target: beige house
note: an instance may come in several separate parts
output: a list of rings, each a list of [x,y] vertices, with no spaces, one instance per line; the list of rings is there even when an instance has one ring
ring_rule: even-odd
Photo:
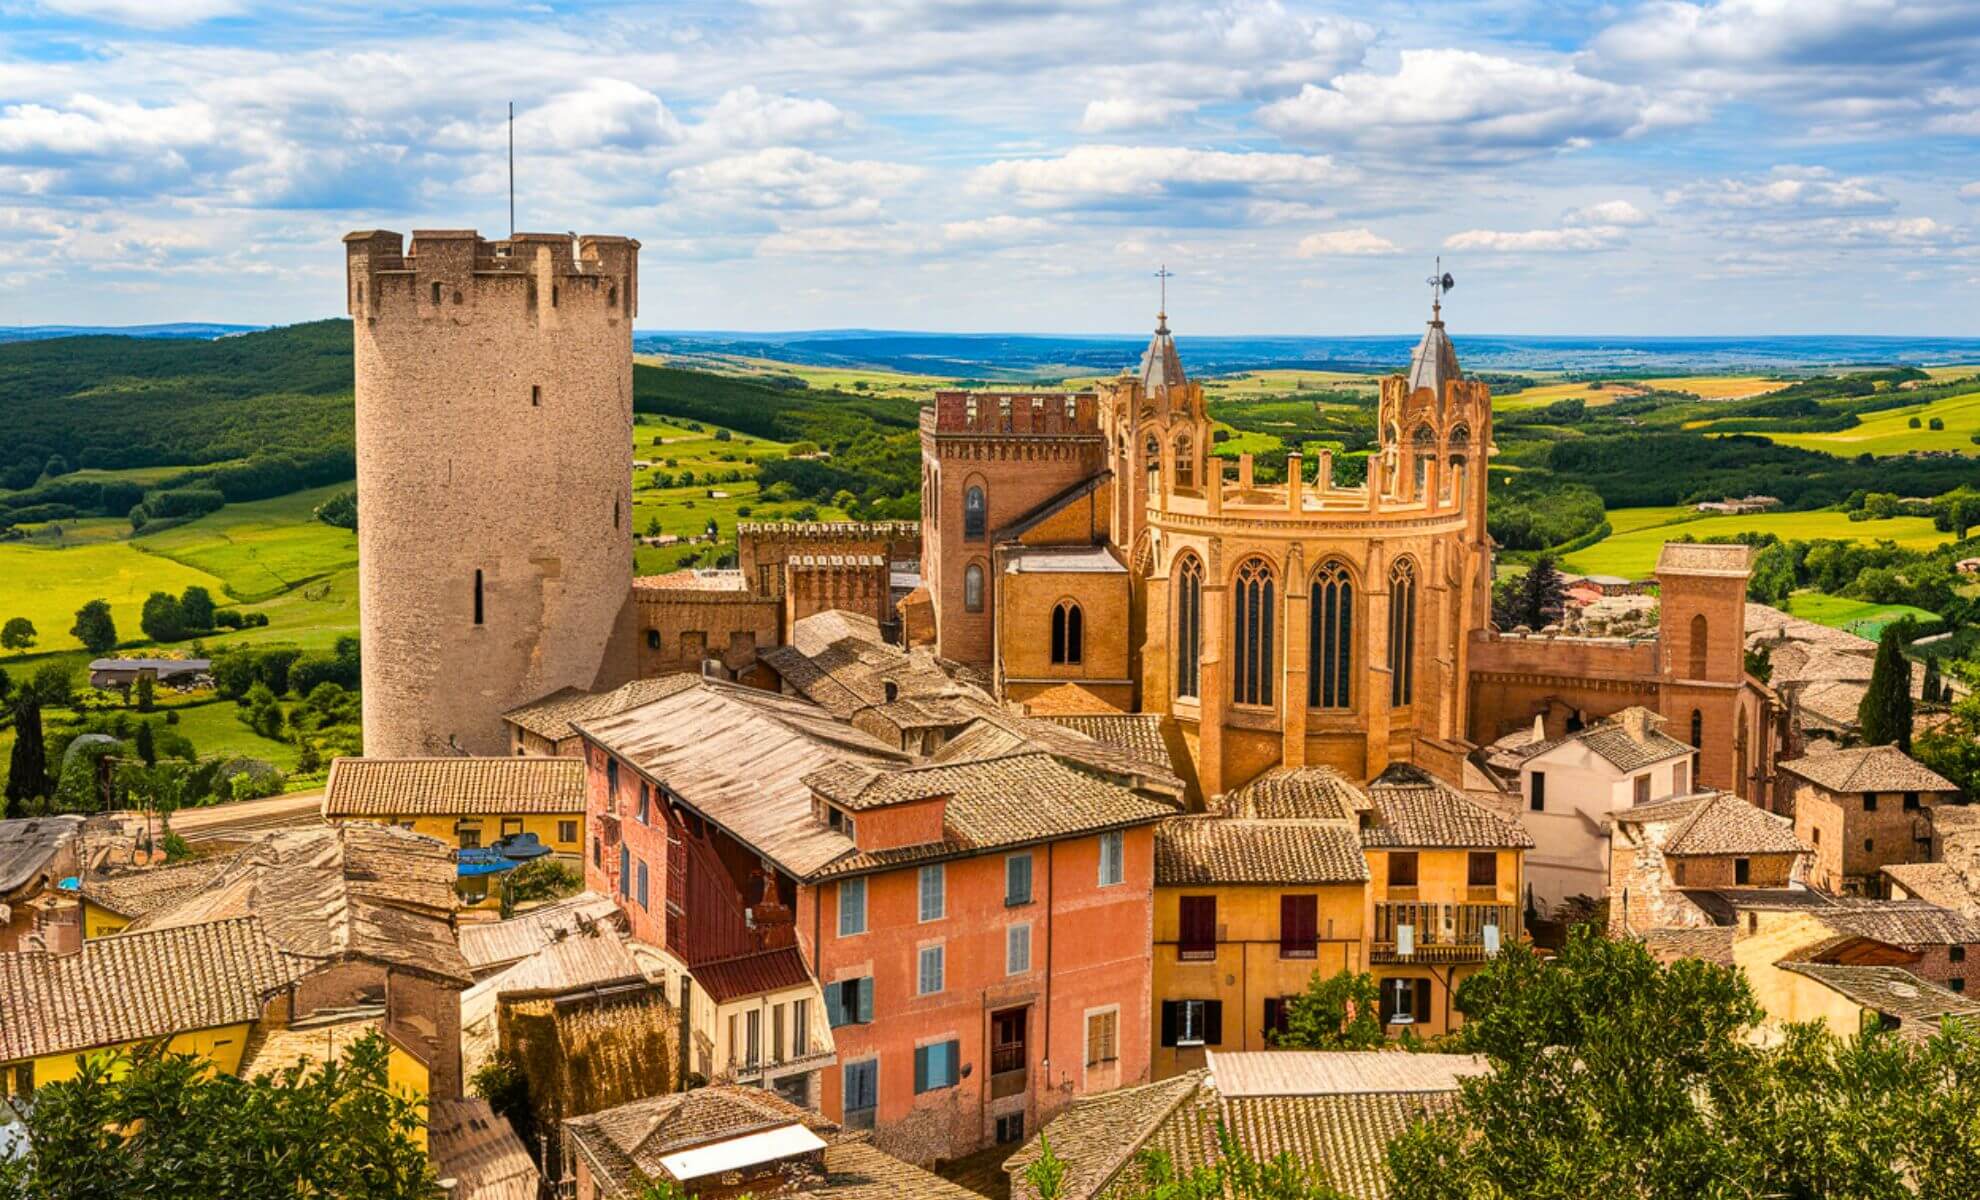
[[[1533,741],[1494,760],[1515,759],[1521,808],[1519,818],[1535,842],[1527,857],[1527,901],[1533,910],[1545,916],[1571,897],[1601,898],[1608,884],[1610,848],[1610,816],[1634,807],[1688,795],[1696,784],[1695,748],[1664,733],[1664,717],[1640,706],[1624,709],[1611,718],[1558,738]]]
[[[1876,894],[1887,886],[1880,873],[1886,866],[1928,862],[1932,859],[1933,811],[1960,800],[1956,786],[1892,745],[1849,748],[1814,754],[1780,764],[1797,836],[1815,850],[1809,882],[1833,893]]]
[[[1806,861],[1812,849],[1796,838],[1788,822],[1728,793],[1714,792],[1634,807],[1611,817],[1612,839],[1608,892],[1610,930],[1638,934],[1661,928],[1704,928],[1717,923],[1711,905],[1724,894],[1742,898],[1767,891],[1791,900],[1813,895],[1805,885]]]

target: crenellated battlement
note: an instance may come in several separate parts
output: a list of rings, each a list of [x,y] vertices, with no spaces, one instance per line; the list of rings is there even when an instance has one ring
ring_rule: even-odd
[[[1034,436],[1099,435],[1099,400],[1096,392],[1012,392],[952,390],[936,392],[933,410],[923,409],[924,429],[933,415],[933,433],[958,434]]]
[[[778,541],[829,541],[899,539],[919,538],[920,527],[917,521],[884,521],[876,522],[836,521],[829,522],[740,522],[736,527],[739,536]]]
[[[475,230],[415,230],[409,248],[399,233],[376,230],[354,232],[344,237],[347,257],[347,310],[354,319],[406,318],[431,319],[472,304],[521,304],[536,318],[554,320],[596,315],[629,322],[637,313],[637,240],[617,236],[523,233],[506,240],[486,241]]]

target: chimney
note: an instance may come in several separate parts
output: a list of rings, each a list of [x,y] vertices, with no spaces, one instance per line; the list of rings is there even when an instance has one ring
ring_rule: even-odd
[[[1536,713],[1534,719],[1531,742],[1537,744],[1546,740],[1544,720],[1544,713]]]
[[[1626,732],[1634,741],[1643,742],[1647,740],[1649,729],[1649,711],[1639,706],[1632,706],[1618,714],[1620,722]]]

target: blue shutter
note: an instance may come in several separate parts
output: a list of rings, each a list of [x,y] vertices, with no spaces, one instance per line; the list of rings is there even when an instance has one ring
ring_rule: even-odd
[[[619,870],[619,890],[621,897],[629,896],[631,883],[630,876],[630,860],[629,847],[623,844],[621,848]]]
[[[944,1044],[945,1056],[944,1086],[954,1086],[960,1081],[959,1067],[960,1045],[959,1040],[952,1040]]]
[[[828,1025],[833,1028],[837,1028],[847,1023],[845,1008],[842,1001],[843,985],[839,983],[828,983],[823,989]]]
[[[647,863],[643,860],[638,863],[637,872],[637,896],[638,902],[642,908],[649,908],[649,873]]]
[[[857,982],[857,1020],[861,1023],[872,1023],[874,1005],[873,998],[873,980],[870,976],[861,978]]]

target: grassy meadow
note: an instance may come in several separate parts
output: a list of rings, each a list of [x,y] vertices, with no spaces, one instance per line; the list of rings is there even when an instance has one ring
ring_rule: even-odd
[[[1929,517],[1900,517],[1852,523],[1842,511],[1780,512],[1743,515],[1703,516],[1684,506],[1650,509],[1617,509],[1607,514],[1613,534],[1589,547],[1569,554],[1561,561],[1564,570],[1586,574],[1610,574],[1632,578],[1649,576],[1664,542],[1688,535],[1698,540],[1744,533],[1770,533],[1783,539],[1851,539],[1865,541],[1888,540],[1908,549],[1928,550],[1951,540],[1952,535],[1935,530]]]
[[[1791,615],[1851,632],[1872,640],[1877,638],[1886,624],[1908,617],[1928,622],[1936,619],[1936,615],[1924,609],[1902,604],[1880,604],[1812,591],[1801,591],[1790,596],[1785,608]]]
[[[1917,450],[1940,450],[1980,456],[1980,445],[1971,440],[1980,432],[1980,391],[1918,405],[1865,415],[1858,426],[1845,430],[1819,433],[1766,433],[1762,435],[1778,443],[1844,457],[1867,453],[1882,457]],[[1945,424],[1942,430],[1929,429],[1929,422],[1936,417]],[[1910,428],[1912,418],[1919,420],[1920,428]]]

